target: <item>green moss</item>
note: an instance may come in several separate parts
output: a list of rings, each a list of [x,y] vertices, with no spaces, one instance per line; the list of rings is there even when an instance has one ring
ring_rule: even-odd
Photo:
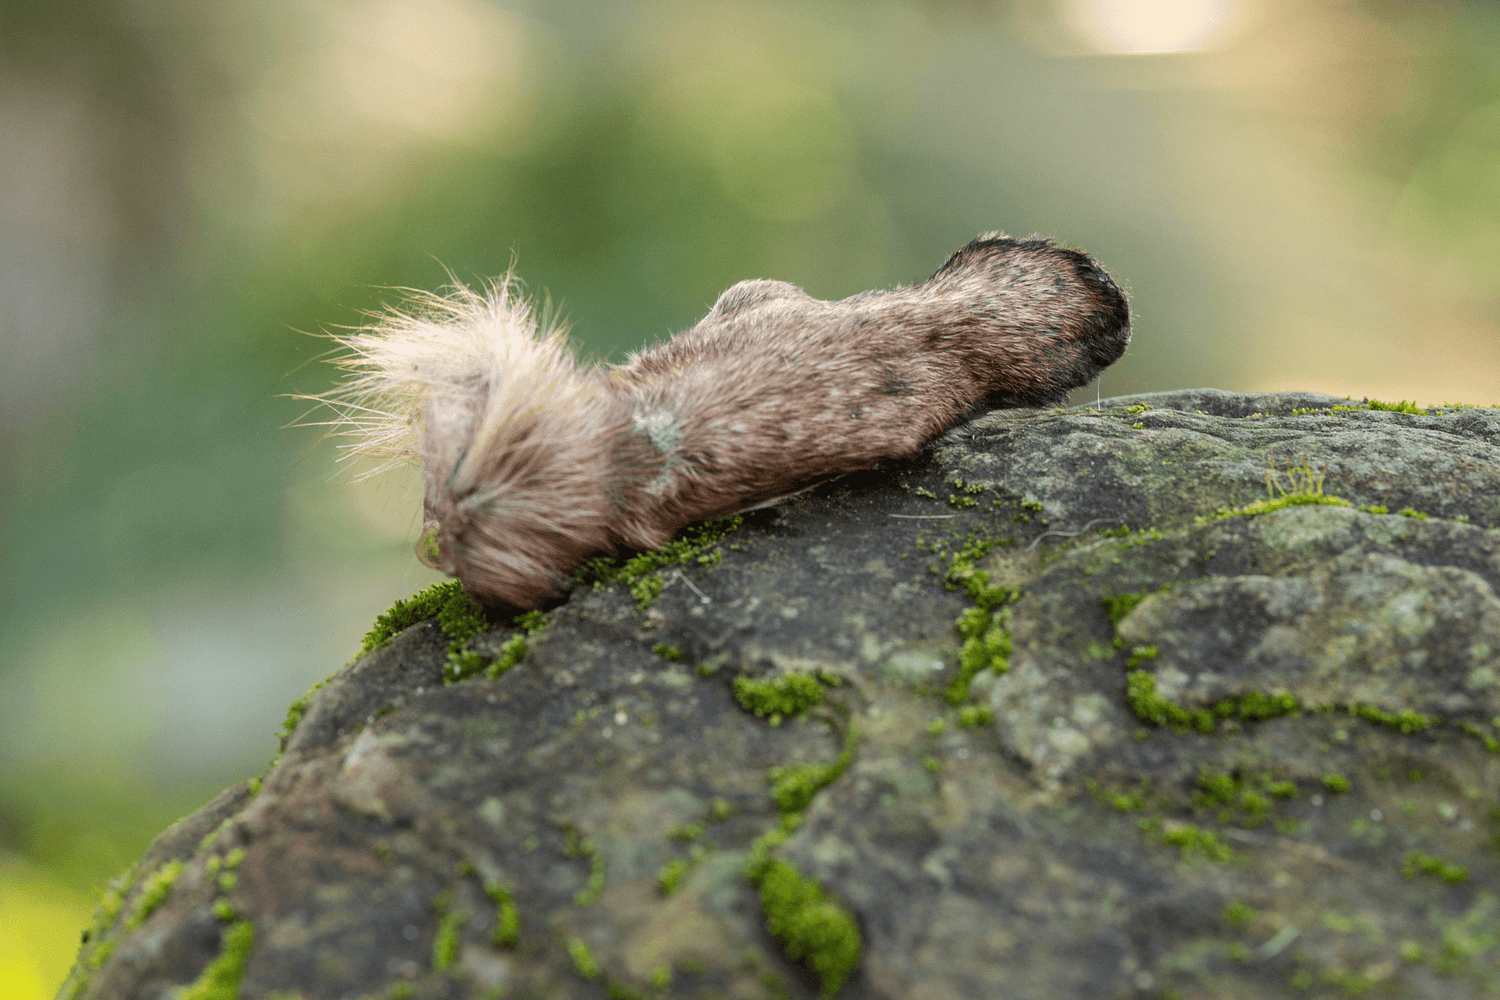
[[[956,627],[965,642],[961,648],[959,673],[949,684],[945,694],[950,704],[959,705],[968,699],[972,680],[978,673],[987,668],[1001,674],[1009,670],[1009,657],[1012,651],[1012,639],[1007,627],[1010,616],[1008,607],[992,614],[983,607],[969,608],[957,618]]]
[[[819,977],[824,997],[834,995],[858,966],[862,949],[862,940],[852,914],[844,907],[830,898],[816,881],[806,878],[787,862],[775,860],[768,864],[758,880],[762,907],[768,931],[782,943],[789,957],[805,961]]]
[[[523,635],[518,635],[513,637],[504,644],[494,660],[485,671],[485,676],[490,679],[495,679],[507,672],[523,659],[528,649],[527,638]]]
[[[1336,496],[1318,494],[1296,493],[1281,496],[1272,500],[1260,501],[1242,507],[1222,508],[1211,514],[1201,516],[1195,519],[1199,524],[1236,517],[1245,517],[1258,516],[1300,505],[1327,505],[1353,508],[1352,504],[1348,501]]]
[[[1150,594],[1149,590],[1136,593],[1129,592],[1103,596],[1099,599],[1112,626],[1116,626],[1139,604]]]
[[[519,941],[519,914],[512,893],[498,883],[492,881],[485,884],[485,892],[497,907],[496,920],[490,935],[491,942],[497,947],[514,948]]]
[[[960,726],[965,728],[991,725],[993,721],[993,713],[988,705],[970,705],[960,709],[958,715],[958,722]]]
[[[1425,415],[1427,411],[1413,402],[1401,401],[1394,403],[1387,403],[1375,400],[1366,400],[1365,405],[1368,410],[1388,411],[1416,415]]]
[[[406,599],[398,599],[387,611],[380,615],[362,642],[361,655],[386,645],[403,630],[422,621],[436,618],[440,626],[454,641],[464,641],[488,627],[482,611],[465,592],[460,581],[454,580],[435,584]]]
[[[441,914],[432,950],[432,967],[434,971],[444,971],[452,967],[457,961],[459,950],[459,932],[467,919],[467,913],[461,909],[451,908],[451,894],[446,892],[437,907]]]
[[[590,876],[585,888],[574,894],[574,904],[582,908],[591,905],[598,900],[604,888],[606,880],[605,864],[603,856],[591,840],[581,839],[576,842],[576,852],[588,857],[590,868]]]
[[[1213,714],[1206,710],[1190,711],[1158,695],[1156,689],[1156,678],[1149,672],[1142,670],[1133,670],[1127,676],[1126,698],[1133,712],[1144,722],[1157,726],[1168,725],[1181,729],[1194,729],[1205,734],[1212,733],[1214,729]]]
[[[743,519],[737,515],[728,518],[706,521],[695,527],[691,527],[657,550],[640,553],[622,563],[612,557],[600,557],[587,561],[574,576],[582,584],[592,584],[596,590],[614,581],[625,585],[637,602],[638,610],[644,611],[655,601],[666,585],[660,571],[692,559],[705,566],[713,566],[722,554],[712,550],[728,534],[742,526]]]
[[[1489,752],[1493,754],[1500,753],[1500,740],[1475,723],[1465,720],[1457,724],[1460,731],[1481,741]]]
[[[1430,728],[1436,724],[1436,720],[1408,709],[1397,713],[1391,713],[1369,706],[1355,705],[1348,708],[1350,713],[1374,723],[1382,725],[1405,734],[1420,732]]]
[[[84,964],[91,971],[98,971],[112,953],[118,943],[113,940],[100,943],[89,956]]]
[[[579,975],[588,980],[594,980],[601,977],[601,970],[591,951],[585,943],[579,938],[570,938],[567,944],[569,954]]]
[[[300,697],[289,706],[286,716],[280,729],[277,734],[280,744],[280,748],[284,750],[288,739],[305,714],[306,708],[314,694],[329,683],[329,677],[315,683]]]
[[[685,658],[683,653],[678,647],[665,643],[659,643],[651,647],[652,652],[670,662],[680,662]]]
[[[970,536],[965,545],[952,556],[944,579],[945,590],[963,590],[984,611],[990,611],[1005,602],[1015,600],[1020,594],[1016,589],[990,585],[991,573],[975,568],[975,563],[989,553],[993,548],[1010,544],[1010,539],[999,540],[995,539],[983,540]]]
[[[1127,661],[1127,668],[1132,669],[1139,667],[1142,663],[1158,658],[1160,654],[1159,649],[1153,645],[1139,645],[1132,648],[1131,655]]]
[[[1254,920],[1256,915],[1254,909],[1244,902],[1236,900],[1226,905],[1222,915],[1222,921],[1232,927],[1246,929]]]
[[[651,987],[659,992],[665,992],[670,986],[673,978],[671,967],[666,964],[660,964],[653,969],[650,976]]]
[[[1414,508],[1406,507],[1396,512],[1402,516],[1413,519],[1428,521],[1429,517],[1426,513],[1416,511]]]
[[[541,611],[533,610],[517,616],[514,620],[514,624],[528,635],[533,635],[542,631],[548,624],[545,614]]]
[[[768,779],[773,785],[773,796],[782,812],[798,812],[809,804],[814,794],[841,776],[848,762],[842,754],[837,762],[827,765],[816,764],[772,767],[768,772]]]
[[[1434,876],[1447,883],[1454,884],[1465,882],[1471,877],[1468,870],[1458,865],[1442,861],[1420,850],[1411,850],[1404,856],[1401,867],[1402,875],[1411,880],[1419,874]]]
[[[222,934],[220,955],[207,966],[197,980],[183,989],[177,996],[177,1000],[236,1000],[245,965],[254,944],[254,924],[248,921],[242,921],[225,928]]]
[[[164,865],[154,873],[144,882],[133,913],[126,923],[124,929],[128,931],[140,926],[166,899],[183,870],[183,862],[175,860]]]
[[[823,702],[823,681],[809,674],[794,674],[760,680],[744,676],[736,678],[734,686],[736,697],[742,707],[760,717],[769,719],[771,725],[778,725],[783,717],[796,716]]]
[[[1223,862],[1230,860],[1233,852],[1214,833],[1193,824],[1185,823],[1161,831],[1161,838],[1165,843],[1179,848],[1182,857],[1185,861],[1198,853],[1210,861]]]
[[[1348,791],[1351,786],[1349,781],[1346,777],[1336,774],[1329,774],[1324,776],[1322,780],[1323,784],[1328,791],[1335,793],[1343,793]]]
[[[1233,698],[1224,700],[1215,705],[1214,713],[1218,716],[1251,721],[1258,721],[1297,713],[1302,709],[1299,701],[1290,693],[1283,691],[1272,694],[1253,691]]]
[[[687,860],[679,858],[673,860],[662,866],[658,873],[658,885],[662,896],[670,896],[678,889],[692,868]]]
[[[705,833],[705,825],[700,822],[675,827],[669,830],[667,835],[670,839],[685,841],[693,841],[698,839]]]

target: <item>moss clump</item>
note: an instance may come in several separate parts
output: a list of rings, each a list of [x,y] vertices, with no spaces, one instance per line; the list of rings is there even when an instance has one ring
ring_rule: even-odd
[[[1404,877],[1411,879],[1420,874],[1433,876],[1451,884],[1466,882],[1471,877],[1467,869],[1452,863],[1442,861],[1420,850],[1412,850],[1405,855],[1402,862],[1401,870]]]
[[[362,642],[361,655],[386,645],[403,630],[422,621],[435,619],[452,640],[462,642],[489,627],[482,611],[465,592],[460,581],[454,580],[435,584],[406,599],[399,599],[385,612],[378,617]]]
[[[1408,709],[1397,713],[1389,713],[1370,706],[1356,705],[1349,708],[1350,713],[1371,722],[1382,725],[1405,734],[1420,732],[1430,728],[1436,724],[1436,720]]]
[[[1184,861],[1199,853],[1209,861],[1225,862],[1231,859],[1233,851],[1213,833],[1193,824],[1183,823],[1162,831],[1161,837],[1165,843],[1179,848]]]
[[[1258,721],[1298,713],[1301,708],[1300,702],[1290,693],[1283,691],[1272,694],[1253,691],[1235,698],[1223,700],[1215,705],[1214,713],[1221,717],[1237,718],[1248,721]]]
[[[1002,674],[1009,669],[1009,657],[1012,651],[1012,637],[1006,626],[1009,620],[1009,608],[992,613],[982,608],[970,608],[958,617],[956,626],[964,641],[960,654],[960,671],[947,688],[946,697],[950,704],[959,705],[968,699],[972,680],[981,671],[988,668]]]
[[[513,897],[509,890],[494,881],[485,884],[485,892],[497,907],[496,921],[490,936],[491,942],[498,947],[514,948],[519,938],[519,914]]]
[[[971,535],[966,545],[952,556],[944,580],[945,590],[964,590],[982,611],[990,611],[1007,601],[1014,600],[1020,593],[1015,589],[990,585],[991,573],[975,568],[975,563],[995,547],[1010,544],[1010,539],[998,540],[977,540]]]
[[[806,807],[814,794],[840,777],[852,761],[858,734],[851,725],[844,750],[834,763],[774,767],[768,770],[768,780],[773,784],[773,795],[782,813],[797,813]]]
[[[739,515],[727,518],[704,521],[700,526],[687,528],[682,534],[657,550],[640,553],[621,564],[611,557],[600,557],[587,561],[574,575],[581,584],[592,584],[596,590],[611,582],[619,582],[627,587],[637,603],[638,610],[643,611],[651,605],[664,589],[665,583],[660,571],[677,564],[695,561],[704,566],[712,566],[722,559],[722,552],[715,548],[729,533],[739,528],[744,522]]]
[[[1327,505],[1353,508],[1350,502],[1339,497],[1319,494],[1294,493],[1281,496],[1272,500],[1260,501],[1238,508],[1221,508],[1213,513],[1196,518],[1196,522],[1203,523],[1237,517],[1245,517],[1258,516],[1300,505]]]
[[[1115,626],[1149,595],[1149,590],[1136,593],[1129,592],[1103,596],[1099,599],[1112,626]]]
[[[1426,415],[1426,409],[1417,405],[1415,402],[1399,401],[1395,403],[1388,403],[1375,400],[1366,400],[1365,403],[1368,410],[1386,411],[1417,415]]]
[[[652,652],[664,659],[670,662],[681,662],[685,657],[683,653],[678,647],[665,643],[659,643],[652,646]]]
[[[126,923],[124,929],[128,931],[138,927],[164,902],[183,870],[183,864],[179,859],[163,865],[144,882],[133,913]]]
[[[1328,774],[1323,777],[1322,782],[1327,790],[1334,793],[1340,793],[1347,792],[1351,786],[1349,781],[1346,777],[1336,774]]]
[[[993,721],[993,713],[989,706],[985,705],[964,706],[959,712],[958,724],[964,728],[990,725]]]
[[[760,717],[767,718],[772,726],[778,726],[783,717],[796,716],[822,703],[824,683],[834,683],[836,679],[815,677],[807,674],[789,674],[782,677],[759,680],[744,676],[735,679],[735,695],[742,707]]]
[[[689,872],[691,866],[687,860],[678,858],[673,860],[662,866],[658,873],[658,884],[661,895],[670,896],[679,888]]]
[[[858,966],[862,949],[862,938],[852,915],[847,909],[828,897],[816,881],[807,878],[785,861],[771,860],[757,878],[767,928],[784,946],[789,957],[805,961],[819,976],[824,996],[831,996],[839,990]]]
[[[432,966],[435,971],[443,971],[453,966],[457,959],[459,946],[458,933],[468,916],[461,910],[454,910],[447,913],[441,918],[433,947]]]
[[[178,1000],[236,1000],[245,965],[254,944],[254,924],[248,921],[241,921],[226,928],[221,936],[221,954],[208,965],[198,979],[178,993]]]
[[[578,938],[570,938],[567,944],[569,954],[579,975],[588,980],[598,979],[602,973],[596,960],[585,942]]]
[[[527,638],[523,635],[518,635],[513,637],[504,644],[494,660],[485,671],[485,676],[490,679],[495,679],[507,672],[523,659],[528,649]]]
[[[1206,709],[1191,711],[1157,695],[1155,675],[1143,670],[1133,670],[1127,674],[1127,701],[1134,713],[1143,721],[1155,726],[1169,725],[1181,729],[1195,729],[1201,733],[1208,734],[1214,731],[1214,715]]]
[[[591,905],[598,900],[603,891],[606,881],[605,861],[602,854],[590,839],[576,839],[576,832],[570,831],[571,835],[567,851],[568,855],[582,854],[588,858],[590,867],[590,875],[585,888],[574,894],[574,904],[582,908]]]

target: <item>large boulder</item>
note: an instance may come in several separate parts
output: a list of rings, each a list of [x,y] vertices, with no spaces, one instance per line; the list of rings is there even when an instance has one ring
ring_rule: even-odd
[[[167,831],[103,905],[64,996],[109,998],[222,997],[723,997],[1038,998],[1359,996],[1492,997],[1500,984],[1500,411],[1382,408],[1310,394],[1246,395],[1207,390],[1118,398],[1087,409],[996,411],[955,428],[918,459],[842,479],[774,508],[689,533],[663,553],[593,566],[566,602],[480,632],[464,597],[451,587],[387,615],[372,647],[292,711],[279,761]]]

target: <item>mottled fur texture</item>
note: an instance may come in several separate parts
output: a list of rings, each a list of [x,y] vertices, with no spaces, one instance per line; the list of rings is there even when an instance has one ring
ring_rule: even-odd
[[[756,279],[731,286],[698,325],[613,367],[578,367],[559,330],[540,326],[509,278],[479,291],[456,284],[445,296],[423,295],[340,341],[347,348],[345,385],[327,396],[354,440],[350,453],[421,464],[426,487],[423,561],[459,578],[475,598],[529,609],[563,589],[572,571],[592,553],[658,547],[690,522],[742,511],[883,459],[909,456],[960,419],[983,408],[1052,405],[1121,356],[1131,338],[1127,297],[1093,258],[1042,239],[1019,240],[987,233],[958,251],[927,281],[911,287],[861,293],[838,302],[818,301],[790,283]]]

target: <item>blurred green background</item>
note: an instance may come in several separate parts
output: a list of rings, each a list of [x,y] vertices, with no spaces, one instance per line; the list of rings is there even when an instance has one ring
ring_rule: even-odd
[[[900,0],[888,2],[535,0],[284,0],[7,0],[0,16],[0,996],[50,997],[70,961],[97,887],[135,860],[153,834],[224,786],[264,768],[285,705],[348,658],[378,611],[435,578],[410,556],[421,496],[411,475],[350,485],[316,429],[286,429],[305,409],[284,394],[325,390],[333,381],[318,331],[356,323],[400,286],[423,288],[504,272],[513,260],[532,291],[560,303],[586,356],[608,359],[692,324],[730,283],[757,275],[791,280],[823,299],[922,279],[978,231],[1039,232],[1094,252],[1133,294],[1136,343],[1103,380],[1102,394],[1208,385],[1241,390],[1301,389],[1426,402],[1500,403],[1500,9],[1487,2],[1268,0]]]

